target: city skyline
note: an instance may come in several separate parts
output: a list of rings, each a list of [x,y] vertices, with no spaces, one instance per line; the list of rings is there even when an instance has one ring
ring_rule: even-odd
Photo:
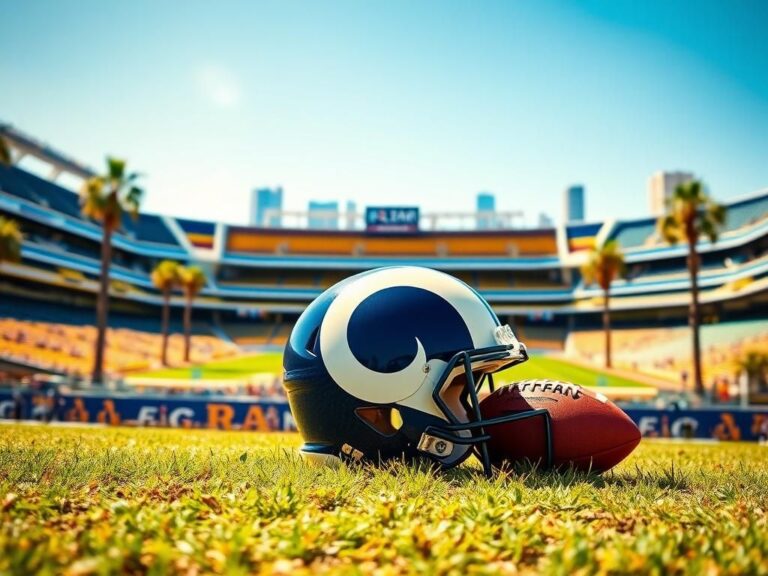
[[[545,2],[535,6],[488,2],[471,6],[456,2],[392,3],[382,6],[330,1],[321,5],[227,2],[225,8],[192,1],[181,16],[173,4],[42,1],[1,6],[0,14],[7,26],[0,40],[0,83],[13,89],[0,91],[0,118],[99,171],[107,153],[126,158],[130,167],[145,174],[145,211],[246,224],[251,189],[279,183],[286,191],[285,210],[303,210],[312,198],[354,199],[359,206],[418,203],[425,211],[470,209],[477,191],[493,191],[498,211],[523,209],[530,225],[542,211],[559,219],[562,189],[579,181],[590,190],[589,220],[648,216],[646,180],[657,171],[690,171],[707,183],[713,196],[724,202],[768,186],[765,144],[759,136],[768,130],[768,43],[760,32],[768,25],[768,6],[757,1],[728,5],[709,1],[693,3]]]

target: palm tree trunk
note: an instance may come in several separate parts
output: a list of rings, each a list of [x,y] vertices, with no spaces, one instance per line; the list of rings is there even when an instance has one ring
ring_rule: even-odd
[[[111,240],[113,231],[111,226],[105,222],[103,229],[103,236],[101,250],[100,286],[97,298],[97,336],[95,344],[92,378],[93,382],[99,384],[103,383],[106,340],[106,333],[108,318],[109,292],[109,275],[112,252]]]
[[[698,273],[699,263],[696,248],[697,236],[692,222],[686,226],[689,250],[688,257],[688,265],[690,277],[691,289],[691,300],[689,308],[689,323],[692,333],[692,355],[694,387],[696,393],[701,397],[704,393],[704,387],[702,378],[701,361],[699,319],[699,304]]]
[[[192,302],[192,298],[188,296],[186,299],[184,314],[184,330],[185,338],[184,359],[187,364],[190,360],[191,336],[191,320]]]
[[[605,368],[612,368],[611,330],[610,313],[610,304],[609,297],[610,299],[609,289],[604,289],[603,325],[605,334]]]
[[[162,313],[162,348],[161,361],[164,366],[168,366],[167,355],[169,325],[170,305],[170,291],[166,289],[163,295],[164,301]]]

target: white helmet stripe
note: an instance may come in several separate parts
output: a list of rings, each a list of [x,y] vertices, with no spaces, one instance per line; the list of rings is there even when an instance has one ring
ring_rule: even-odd
[[[426,376],[424,369],[427,359],[422,343],[416,338],[416,356],[409,366],[396,373],[383,373],[372,370],[360,363],[351,351],[347,336],[347,329],[353,313],[364,300],[378,291],[395,286],[408,286],[425,289],[439,295],[457,310],[468,327],[475,348],[495,345],[493,333],[489,328],[489,311],[473,291],[463,283],[447,275],[427,268],[405,267],[392,267],[364,276],[342,289],[330,306],[323,320],[320,332],[320,349],[327,370],[339,386],[352,395],[369,402],[382,404],[397,402],[412,395],[422,384]]]

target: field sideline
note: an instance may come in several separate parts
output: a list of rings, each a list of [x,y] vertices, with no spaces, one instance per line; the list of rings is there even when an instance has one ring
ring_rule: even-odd
[[[0,573],[168,573],[370,573],[490,574],[534,571],[553,574],[634,572],[657,573],[768,573],[768,448],[743,444],[679,444],[646,442],[614,472],[599,476],[518,471],[487,480],[467,465],[445,474],[399,463],[386,468],[308,468],[295,456],[299,436],[162,429],[87,428],[8,425],[0,427]]]
[[[573,364],[564,360],[548,356],[534,356],[527,362],[500,374],[501,381],[514,381],[537,378],[549,378],[567,381],[586,386],[646,387],[647,385],[637,381],[614,375],[602,374],[597,370]],[[273,373],[278,374],[282,372],[282,355],[279,351],[245,356],[236,359],[216,361],[193,368],[170,368],[132,375],[143,378],[178,379],[191,379],[193,375],[201,379],[217,380],[236,379],[245,379],[256,373]]]

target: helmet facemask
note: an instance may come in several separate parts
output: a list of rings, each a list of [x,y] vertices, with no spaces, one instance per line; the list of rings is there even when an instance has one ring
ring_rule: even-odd
[[[460,351],[453,355],[445,366],[432,391],[432,398],[449,423],[427,426],[418,444],[418,450],[427,454],[447,468],[455,465],[473,453],[480,459],[486,477],[493,473],[487,446],[489,428],[515,421],[537,417],[544,419],[547,450],[547,466],[552,462],[552,446],[549,413],[543,409],[511,414],[491,419],[484,419],[480,411],[479,392],[486,380],[492,393],[495,387],[492,374],[529,360],[525,346],[516,339],[511,329],[505,325],[497,328],[494,335],[498,345],[479,349]],[[457,451],[462,458],[456,458]]]

